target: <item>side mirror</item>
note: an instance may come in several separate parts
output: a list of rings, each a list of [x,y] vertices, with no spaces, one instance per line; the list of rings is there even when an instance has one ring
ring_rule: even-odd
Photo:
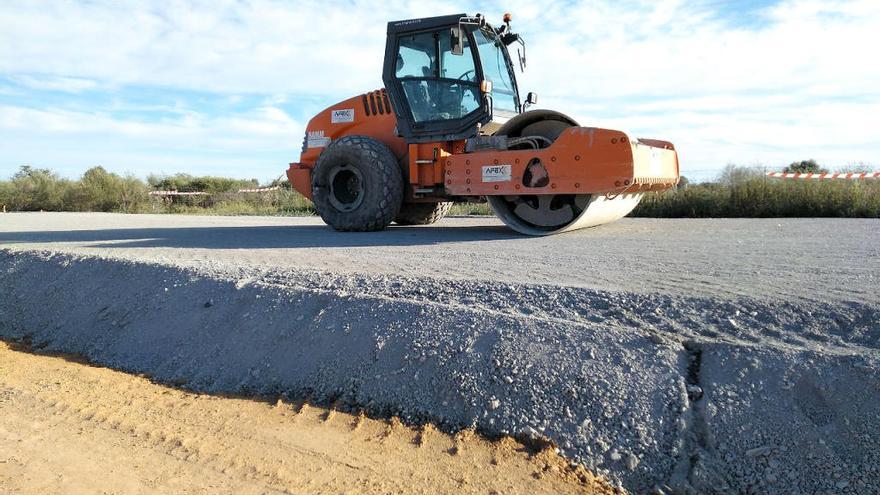
[[[460,56],[464,54],[464,48],[463,43],[462,31],[460,27],[452,27],[451,30],[451,40],[452,54]]]
[[[538,96],[537,94],[533,92],[529,92],[526,97],[526,99],[524,103],[524,107],[527,108],[530,106],[537,104],[538,100]]]

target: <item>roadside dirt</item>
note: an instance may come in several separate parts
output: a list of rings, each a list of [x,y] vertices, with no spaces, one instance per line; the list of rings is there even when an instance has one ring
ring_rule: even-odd
[[[571,469],[566,460],[549,450],[534,453],[510,438],[491,442],[469,432],[451,436],[430,428],[412,429],[394,420],[381,421],[296,402],[267,403],[250,399],[202,395],[154,384],[146,378],[92,366],[72,358],[31,354],[0,340],[0,493],[363,493],[616,493],[606,484],[582,468]]]

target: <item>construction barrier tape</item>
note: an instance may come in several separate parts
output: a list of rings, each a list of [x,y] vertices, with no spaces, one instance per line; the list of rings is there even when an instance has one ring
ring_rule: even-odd
[[[880,179],[880,172],[868,173],[794,173],[768,172],[767,176],[772,178],[793,179],[805,179],[828,180],[834,179],[845,180],[855,180],[876,179]]]
[[[151,191],[148,195],[155,196],[192,196],[207,195],[210,193],[204,192],[189,192],[167,191]],[[246,189],[239,189],[237,193],[262,193],[281,189],[280,185],[271,187],[258,188]]]
[[[267,192],[281,189],[281,187],[279,186],[274,186],[272,187],[257,188],[249,189],[241,189],[237,191],[240,193],[256,193]]]
[[[189,192],[167,191],[151,191],[148,195],[155,196],[189,196],[206,195],[209,193],[201,192]]]

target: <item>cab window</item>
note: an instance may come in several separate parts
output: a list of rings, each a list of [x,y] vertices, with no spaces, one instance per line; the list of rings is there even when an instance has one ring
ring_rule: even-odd
[[[476,40],[485,78],[493,83],[492,95],[493,109],[508,113],[516,113],[518,106],[517,96],[509,70],[508,61],[501,44],[494,34],[485,32],[482,30],[478,30],[473,33]]]
[[[432,32],[406,37],[401,40],[398,56],[396,75],[398,78],[413,77],[418,78],[430,76],[435,72],[435,65],[433,59],[433,51],[434,38]]]
[[[452,40],[449,29],[406,36],[400,39],[397,58],[396,76],[400,82],[414,121],[419,123],[426,122],[459,119],[479,109],[480,105],[480,95],[473,53],[470,44],[465,40],[463,55],[453,55],[452,50]]]

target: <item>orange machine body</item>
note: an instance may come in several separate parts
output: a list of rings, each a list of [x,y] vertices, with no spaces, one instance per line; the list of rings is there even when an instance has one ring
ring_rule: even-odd
[[[677,154],[670,142],[651,140],[632,140],[622,131],[583,127],[573,127],[563,131],[553,144],[547,148],[530,150],[490,151],[450,156],[445,161],[445,185],[447,193],[453,195],[516,195],[527,194],[544,195],[567,194],[614,194],[666,189],[677,183],[679,175]],[[540,164],[545,169],[548,180],[540,186],[529,186],[522,180],[529,164]]]
[[[396,118],[384,89],[375,91],[343,101],[324,110],[311,119],[307,126],[300,161],[296,163],[291,163],[287,173],[288,178],[293,188],[308,198],[312,198],[311,173],[322,151],[334,140],[347,135],[357,135],[368,136],[382,142],[400,159],[407,155],[407,143],[396,134]]]
[[[552,145],[543,149],[525,150],[491,150],[465,153],[465,141],[408,144],[396,132],[396,119],[384,89],[346,100],[319,113],[308,124],[300,162],[291,164],[287,174],[293,187],[308,198],[312,197],[311,173],[322,151],[334,140],[347,135],[364,135],[379,140],[387,146],[399,160],[407,183],[405,201],[416,202],[463,200],[493,195],[552,194],[616,194],[668,189],[676,184],[679,178],[678,157],[673,145],[666,141],[631,138],[621,131],[584,127],[574,127],[564,130]],[[527,167],[538,162],[545,169],[548,180],[537,187],[528,185],[523,179]]]

